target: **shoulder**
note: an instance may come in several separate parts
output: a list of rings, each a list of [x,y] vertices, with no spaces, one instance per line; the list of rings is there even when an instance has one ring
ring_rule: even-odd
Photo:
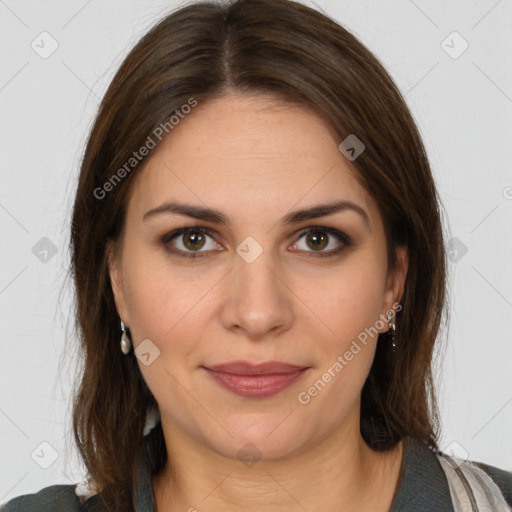
[[[494,481],[501,491],[508,505],[512,507],[512,471],[508,471],[486,464],[482,462],[471,461],[471,463],[481,469],[490,476],[493,481]]]
[[[82,512],[95,510],[93,506],[94,499],[88,500],[82,505],[78,497],[75,493],[76,485],[53,485],[42,489],[38,493],[27,494],[16,497],[4,504],[0,504],[0,512]]]
[[[403,440],[403,459],[399,481],[392,506],[391,512],[406,512],[419,511],[423,512],[454,511],[453,503],[447,475],[438,450],[432,449],[428,443],[415,437],[407,436]],[[474,460],[459,461],[467,463],[466,469],[476,476],[478,481],[483,481],[475,474],[476,470],[483,476],[485,475],[496,484],[508,506],[512,508],[512,472]]]

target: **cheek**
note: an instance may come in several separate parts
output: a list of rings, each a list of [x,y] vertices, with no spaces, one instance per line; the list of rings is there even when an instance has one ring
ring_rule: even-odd
[[[312,311],[318,311],[321,322],[315,321],[325,335],[310,336],[316,341],[317,368],[311,378],[300,390],[299,403],[307,407],[309,418],[325,415],[325,407],[331,407],[329,423],[333,425],[342,420],[357,404],[360,394],[373,362],[380,325],[375,325],[379,319],[382,296],[382,277],[376,276],[374,271],[370,271],[371,267],[360,266],[335,273],[337,278],[329,280],[329,287],[325,293],[317,293],[310,297]]]
[[[383,269],[379,268],[379,263],[371,255],[365,258],[363,254],[355,263],[315,277],[313,288],[309,282],[306,292],[306,282],[303,286],[302,296],[307,297],[307,302],[311,310],[316,313],[323,331],[327,334],[326,339],[334,339],[338,349],[349,343],[366,329],[374,326],[379,318],[383,295],[385,280]]]
[[[142,339],[149,338],[159,346],[184,324],[184,319],[194,308],[199,302],[209,287],[204,280],[190,279],[193,274],[178,265],[172,266],[171,262],[165,260],[160,249],[153,248],[149,249],[141,245],[132,244],[132,250],[126,250],[126,256],[123,269],[124,275],[126,301],[132,325],[131,331],[135,338],[135,345]]]
[[[317,369],[308,386],[301,390],[305,393],[304,400],[311,405],[313,410],[329,402],[339,404],[333,422],[355,405],[372,365],[378,338],[378,330],[384,330],[380,324],[376,325],[381,313],[385,276],[384,270],[375,253],[369,250],[361,253],[348,264],[328,273],[328,275],[315,277],[315,293],[310,292],[308,303],[310,309],[316,313],[321,321],[313,317],[310,323],[310,335],[316,342]],[[315,336],[312,329],[313,319],[319,330]]]
[[[180,411],[185,402],[179,383],[187,383],[187,372],[195,363],[198,342],[204,337],[204,304],[205,298],[201,299],[212,285],[203,280],[191,281],[188,273],[178,266],[174,270],[168,262],[162,262],[162,257],[153,257],[150,251],[138,251],[134,249],[125,260],[125,290],[127,297],[126,301],[130,313],[132,341],[135,349],[144,340],[149,339],[157,347],[156,356],[147,366],[139,359],[138,364],[144,379],[158,402]]]

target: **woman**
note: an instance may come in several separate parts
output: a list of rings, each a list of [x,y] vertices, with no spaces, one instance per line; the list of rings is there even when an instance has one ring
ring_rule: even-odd
[[[238,0],[226,5],[199,2],[180,9],[160,21],[130,52],[109,87],[88,140],[75,199],[71,237],[78,320],[85,366],[74,404],[73,426],[77,445],[90,477],[86,486],[58,485],[10,501],[4,511],[235,511],[316,510],[371,511],[508,510],[512,503],[512,473],[485,464],[473,465],[439,451],[439,421],[431,373],[432,354],[445,307],[446,262],[438,195],[420,136],[402,96],[375,56],[345,29],[319,12],[289,0]]]

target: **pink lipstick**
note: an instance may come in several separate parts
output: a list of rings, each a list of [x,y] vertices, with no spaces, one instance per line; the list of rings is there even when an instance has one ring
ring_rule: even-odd
[[[304,375],[309,367],[303,367],[277,361],[273,361],[257,364],[244,361],[234,361],[218,365],[203,367],[212,378],[225,388],[241,396],[253,398],[261,398],[271,396],[281,391],[290,386]]]

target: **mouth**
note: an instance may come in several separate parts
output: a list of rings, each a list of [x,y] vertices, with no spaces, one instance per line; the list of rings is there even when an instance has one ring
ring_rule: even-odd
[[[210,365],[204,368],[214,371],[240,375],[251,375],[274,374],[292,373],[302,369],[306,369],[309,367],[295,365],[279,361],[270,361],[258,363],[247,361],[233,361],[215,365]]]
[[[212,379],[224,388],[238,395],[250,398],[262,398],[274,395],[287,388],[296,382],[304,376],[310,368],[293,365],[276,361],[262,364],[255,364],[244,362],[235,362],[208,367],[202,367]]]

